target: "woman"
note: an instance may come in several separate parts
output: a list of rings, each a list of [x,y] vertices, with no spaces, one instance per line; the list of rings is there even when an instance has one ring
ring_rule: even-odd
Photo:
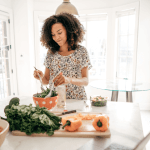
[[[82,42],[84,34],[85,33],[83,27],[77,18],[72,15],[68,13],[60,13],[62,14],[54,15],[46,19],[44,24],[42,28],[41,37],[41,41],[43,46],[45,46],[48,50],[47,55],[45,59],[44,64],[46,68],[45,70],[45,74],[42,73],[42,71],[34,71],[34,77],[39,80],[38,73],[39,73],[42,78],[43,85],[44,84],[48,84],[49,80],[54,82],[55,87],[56,87],[62,84],[66,84],[66,98],[69,99],[77,99],[81,100],[83,99],[87,99],[87,98],[84,87],[88,85],[88,69],[92,68],[89,58],[88,53],[85,47],[78,45]],[[63,73],[58,75],[57,75],[59,71]]]

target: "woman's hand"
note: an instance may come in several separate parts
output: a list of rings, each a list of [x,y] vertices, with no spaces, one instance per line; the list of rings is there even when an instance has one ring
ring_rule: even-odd
[[[34,78],[35,78],[37,79],[40,80],[39,75],[40,75],[41,78],[43,78],[44,75],[43,72],[39,70],[35,70],[33,76],[34,76]],[[38,74],[39,74],[39,75]]]
[[[60,74],[56,76],[53,80],[55,86],[60,86],[58,85],[70,83],[70,79],[67,77],[65,77],[61,72]]]

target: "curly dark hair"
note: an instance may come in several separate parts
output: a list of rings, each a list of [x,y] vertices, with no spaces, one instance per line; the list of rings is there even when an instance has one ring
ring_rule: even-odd
[[[69,46],[68,48],[69,52],[71,50],[75,50],[78,46],[78,44],[82,42],[84,37],[85,31],[83,26],[77,18],[71,14],[67,13],[61,13],[57,15],[53,15],[46,19],[42,28],[41,34],[41,38],[40,41],[41,41],[43,46],[45,46],[48,50],[53,52],[54,54],[57,51],[59,51],[60,46],[53,40],[51,32],[52,26],[53,24],[58,23],[63,23],[61,24],[65,27],[67,34],[67,41]]]

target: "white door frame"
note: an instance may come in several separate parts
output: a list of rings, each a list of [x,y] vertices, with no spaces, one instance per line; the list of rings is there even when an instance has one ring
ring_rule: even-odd
[[[10,70],[13,69],[13,73],[11,73],[11,95],[18,95],[18,87],[17,74],[16,59],[15,45],[14,42],[15,44],[14,36],[15,38],[14,34],[14,30],[13,15],[13,10],[10,8],[8,8],[4,6],[0,5],[0,14],[6,16],[10,19],[10,24],[7,25],[9,25],[8,28],[10,29],[8,29],[10,37],[9,42],[10,46],[11,44],[10,55],[10,60],[11,64],[10,66]]]

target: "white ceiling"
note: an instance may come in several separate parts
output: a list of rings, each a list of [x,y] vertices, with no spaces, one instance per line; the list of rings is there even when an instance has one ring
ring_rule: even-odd
[[[82,2],[84,1],[85,2],[89,1],[102,3],[100,2],[110,3],[114,3],[112,2],[117,0],[70,0],[71,4],[72,3],[76,2],[74,3],[79,2],[83,1]],[[62,0],[34,0],[32,1],[39,2],[55,2],[53,3],[58,2],[62,3],[64,1]],[[126,1],[124,0],[118,0],[121,1]]]
[[[130,3],[139,1],[141,0],[71,0],[69,1],[73,4],[81,3],[82,6],[84,3],[88,5],[95,5],[100,4],[104,6],[113,7],[119,5],[129,4]],[[43,3],[51,3],[55,4],[54,3],[60,4],[64,1],[62,0],[33,0],[36,4],[36,2]]]
[[[118,1],[119,2],[124,2],[128,1],[126,2],[131,1],[131,2],[134,1],[140,1],[138,0],[71,0],[69,1],[73,3],[74,1],[75,3],[78,2],[82,2],[80,1],[84,2],[82,1],[86,2],[90,1],[95,2],[102,3],[100,2],[105,3],[113,3]],[[53,3],[57,2],[61,2],[60,3],[64,1],[62,0],[34,0],[32,1],[39,2],[55,2]]]

